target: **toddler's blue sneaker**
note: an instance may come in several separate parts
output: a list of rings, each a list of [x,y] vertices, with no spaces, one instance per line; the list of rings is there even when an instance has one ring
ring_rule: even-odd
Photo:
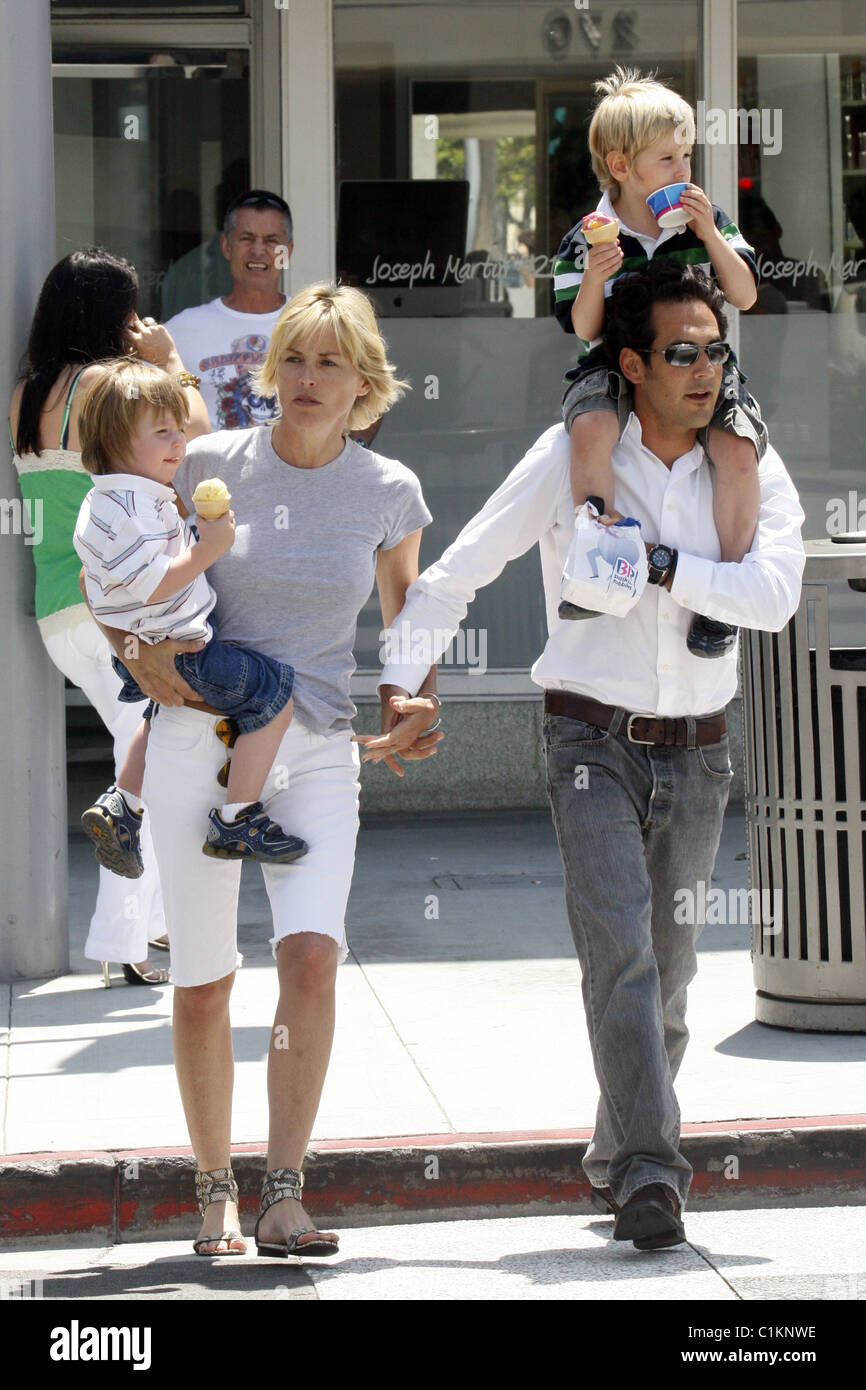
[[[217,807],[209,812],[209,829],[202,851],[208,856],[231,859],[252,859],[260,863],[281,864],[293,862],[307,853],[308,845],[297,837],[285,834],[281,828],[266,815],[261,802],[255,802],[243,808],[234,822],[224,822]]]
[[[558,607],[558,616],[564,620],[575,620],[591,618],[601,615],[599,611],[587,609],[569,602],[565,600],[561,600]]]
[[[726,655],[733,650],[737,640],[738,630],[736,626],[710,619],[704,615],[694,615],[687,638],[687,649],[695,656],[707,659],[715,659]]]
[[[138,879],[143,873],[143,863],[140,851],[140,833],[144,812],[134,812],[116,787],[112,787],[81,815],[81,825],[94,844],[97,861],[104,867],[121,876]]]

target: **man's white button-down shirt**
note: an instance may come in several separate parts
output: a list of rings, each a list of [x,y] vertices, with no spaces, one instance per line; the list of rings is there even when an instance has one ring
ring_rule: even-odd
[[[605,616],[567,622],[557,618],[561,575],[575,524],[569,481],[570,439],[561,423],[545,432],[443,555],[407,590],[407,599],[390,632],[387,653],[397,655],[384,666],[379,684],[395,684],[415,695],[429,667],[449,645],[477,590],[495,580],[507,562],[540,544],[549,638],[530,675],[543,688],[570,691],[635,712],[671,717],[708,714],[722,709],[737,691],[737,653],[710,660],[692,656],[685,643],[694,614],[750,628],[781,631],[798,607],[805,556],[801,533],[804,514],[795,489],[778,453],[770,446],[759,467],[761,510],[752,548],[741,563],[723,563],[713,516],[712,470],[699,443],[668,467],[643,445],[639,420],[633,412],[612,456],[618,510],[641,521],[643,539],[676,548],[680,554],[671,591],[650,585],[625,619]]]

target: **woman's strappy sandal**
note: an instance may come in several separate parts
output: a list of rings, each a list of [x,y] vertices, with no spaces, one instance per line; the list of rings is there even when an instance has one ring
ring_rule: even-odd
[[[290,1255],[328,1256],[337,1253],[339,1248],[338,1239],[328,1240],[312,1228],[299,1228],[291,1232],[287,1243],[259,1242],[258,1231],[262,1218],[272,1205],[287,1198],[302,1202],[303,1175],[299,1170],[286,1169],[275,1169],[267,1173],[263,1184],[260,1211],[256,1224],[254,1237],[258,1256],[286,1258]],[[299,1244],[300,1237],[314,1233],[319,1239]]]
[[[196,1197],[202,1218],[207,1207],[215,1202],[224,1200],[236,1203],[238,1198],[238,1187],[230,1167],[206,1172],[196,1171],[195,1178]],[[224,1250],[203,1250],[204,1246],[237,1240],[245,1240],[240,1229],[225,1230],[219,1235],[215,1234],[201,1237],[193,1243],[194,1254],[210,1256],[223,1255],[233,1256],[246,1254],[246,1244],[243,1250],[228,1248]]]

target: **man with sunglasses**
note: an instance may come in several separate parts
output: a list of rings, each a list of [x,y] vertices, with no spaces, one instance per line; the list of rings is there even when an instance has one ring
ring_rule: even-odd
[[[714,412],[727,351],[723,297],[708,278],[690,268],[654,260],[615,291],[608,302],[606,345],[633,392],[633,407],[612,456],[618,500],[640,523],[649,555],[649,584],[628,616],[575,624],[558,618],[559,579],[573,529],[568,436],[561,424],[545,432],[443,556],[416,581],[387,635],[399,657],[381,672],[389,694],[414,694],[427,674],[427,652],[437,661],[479,588],[496,578],[507,562],[539,543],[550,636],[531,674],[544,689],[544,738],[550,800],[564,871],[569,919],[582,971],[586,1017],[600,1093],[595,1131],[583,1162],[597,1206],[615,1216],[614,1237],[645,1251],[685,1240],[681,1213],[693,1174],[679,1147],[680,1115],[673,1084],[687,1045],[686,989],[696,970],[696,940],[704,921],[682,925],[679,903],[705,901],[698,887],[710,883],[732,776],[724,711],[737,687],[736,651],[709,663],[690,660],[684,639],[694,612],[742,626],[779,632],[798,607],[803,566],[802,507],[781,459],[771,446],[760,464],[761,509],[752,548],[740,563],[723,563],[713,518],[712,473],[698,436]],[[386,738],[366,738],[366,759],[408,751],[399,724]]]
[[[182,311],[166,324],[176,344],[183,343],[184,362],[199,379],[213,430],[236,429],[261,424],[277,415],[276,399],[258,395],[251,377],[264,361],[272,331],[286,299],[280,288],[280,277],[293,251],[293,228],[290,207],[277,193],[252,188],[230,202],[226,210],[220,244],[233,281],[230,294]]]

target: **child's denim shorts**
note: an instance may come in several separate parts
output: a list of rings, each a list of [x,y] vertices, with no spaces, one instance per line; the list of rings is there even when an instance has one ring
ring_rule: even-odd
[[[602,345],[592,350],[565,376],[566,388],[562,402],[562,414],[568,432],[579,414],[602,410],[618,413],[620,431],[624,428],[631,410],[631,388],[627,380],[610,361]],[[725,431],[751,440],[760,460],[766,451],[768,435],[758,404],[745,388],[746,377],[741,373],[733,352],[724,367],[718,403],[710,424]],[[698,432],[700,441],[709,456],[707,427]]]
[[[175,665],[179,673],[205,702],[235,720],[241,733],[252,732],[270,723],[291,697],[294,683],[294,668],[247,647],[221,640],[212,621],[213,637],[200,652],[176,654]],[[124,683],[117,697],[124,702],[141,702],[146,697],[121,661],[116,657],[112,659],[114,668]],[[151,701],[142,717],[149,718],[154,710]]]

